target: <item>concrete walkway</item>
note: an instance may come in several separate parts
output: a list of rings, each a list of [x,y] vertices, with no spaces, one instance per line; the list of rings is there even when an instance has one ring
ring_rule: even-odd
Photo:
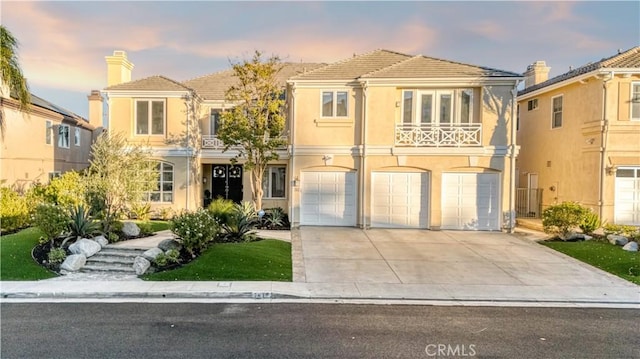
[[[0,293],[3,302],[20,301],[98,300],[133,301],[223,301],[295,302],[320,301],[328,302],[429,304],[434,305],[559,306],[640,308],[640,287],[535,243],[545,235],[532,231],[525,231],[512,235],[502,233],[373,229],[365,231],[353,228],[304,227],[291,232],[294,282],[147,282],[137,278],[104,281],[63,278],[33,282],[0,282]]]

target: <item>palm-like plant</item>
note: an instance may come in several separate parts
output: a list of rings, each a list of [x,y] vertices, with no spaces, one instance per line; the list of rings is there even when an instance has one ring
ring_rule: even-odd
[[[20,102],[20,109],[25,112],[29,112],[31,100],[28,85],[26,79],[23,74],[18,59],[17,48],[18,50],[18,41],[5,26],[0,25],[0,71],[2,84],[8,86],[10,94],[14,95]],[[5,123],[4,114],[0,110],[0,128],[2,131],[2,135],[4,135],[4,127]]]
[[[79,239],[85,237],[90,236],[99,232],[99,223],[93,221],[88,210],[82,205],[77,205],[79,206],[72,207],[70,211],[70,220],[68,224],[68,230],[69,234],[63,243],[63,246],[69,239]]]

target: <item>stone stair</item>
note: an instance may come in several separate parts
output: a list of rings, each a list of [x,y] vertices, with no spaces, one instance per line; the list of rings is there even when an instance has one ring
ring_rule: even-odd
[[[87,261],[85,265],[80,271],[86,273],[102,273],[107,274],[111,273],[116,274],[131,274],[135,275],[135,271],[133,268],[134,261],[137,256],[141,256],[147,249],[137,248],[128,248],[110,245],[107,245],[94,256],[87,258]]]

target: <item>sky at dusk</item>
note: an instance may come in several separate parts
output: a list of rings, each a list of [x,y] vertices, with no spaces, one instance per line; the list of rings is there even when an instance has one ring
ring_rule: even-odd
[[[507,2],[457,1],[425,2],[305,2],[232,2],[210,1],[186,2],[155,1],[65,2],[61,1],[21,2],[4,0],[0,5],[0,20],[20,42],[20,61],[33,93],[86,118],[88,111],[87,96],[92,89],[103,89],[106,85],[106,64],[104,58],[115,50],[125,50],[134,66],[133,80],[153,75],[163,75],[179,82],[228,68],[230,62],[247,58],[256,50],[278,55],[285,61],[332,62],[381,48],[413,55],[419,54],[521,73],[535,60],[546,60],[553,76],[566,72],[570,66],[577,67],[640,44],[640,1],[612,2]]]

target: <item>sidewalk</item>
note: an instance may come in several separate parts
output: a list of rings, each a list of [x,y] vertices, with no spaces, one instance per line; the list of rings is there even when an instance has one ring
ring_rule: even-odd
[[[32,282],[0,282],[0,296],[2,302],[89,301],[181,302],[185,301],[204,302],[247,302],[268,303],[301,302],[400,304],[496,306],[551,307],[577,307],[640,308],[640,287],[604,272],[597,274],[608,276],[605,282],[591,283],[585,278],[569,285],[551,285],[545,282],[537,284],[503,284],[443,283],[424,284],[416,283],[370,283],[359,281],[306,282],[295,270],[299,265],[294,262],[294,282],[152,282],[133,277],[102,281],[68,277]],[[527,230],[518,231],[514,236],[523,239],[535,241],[546,237],[543,233]],[[301,245],[298,231],[293,231],[291,238],[295,261]],[[587,270],[599,270],[582,263],[578,263]]]

